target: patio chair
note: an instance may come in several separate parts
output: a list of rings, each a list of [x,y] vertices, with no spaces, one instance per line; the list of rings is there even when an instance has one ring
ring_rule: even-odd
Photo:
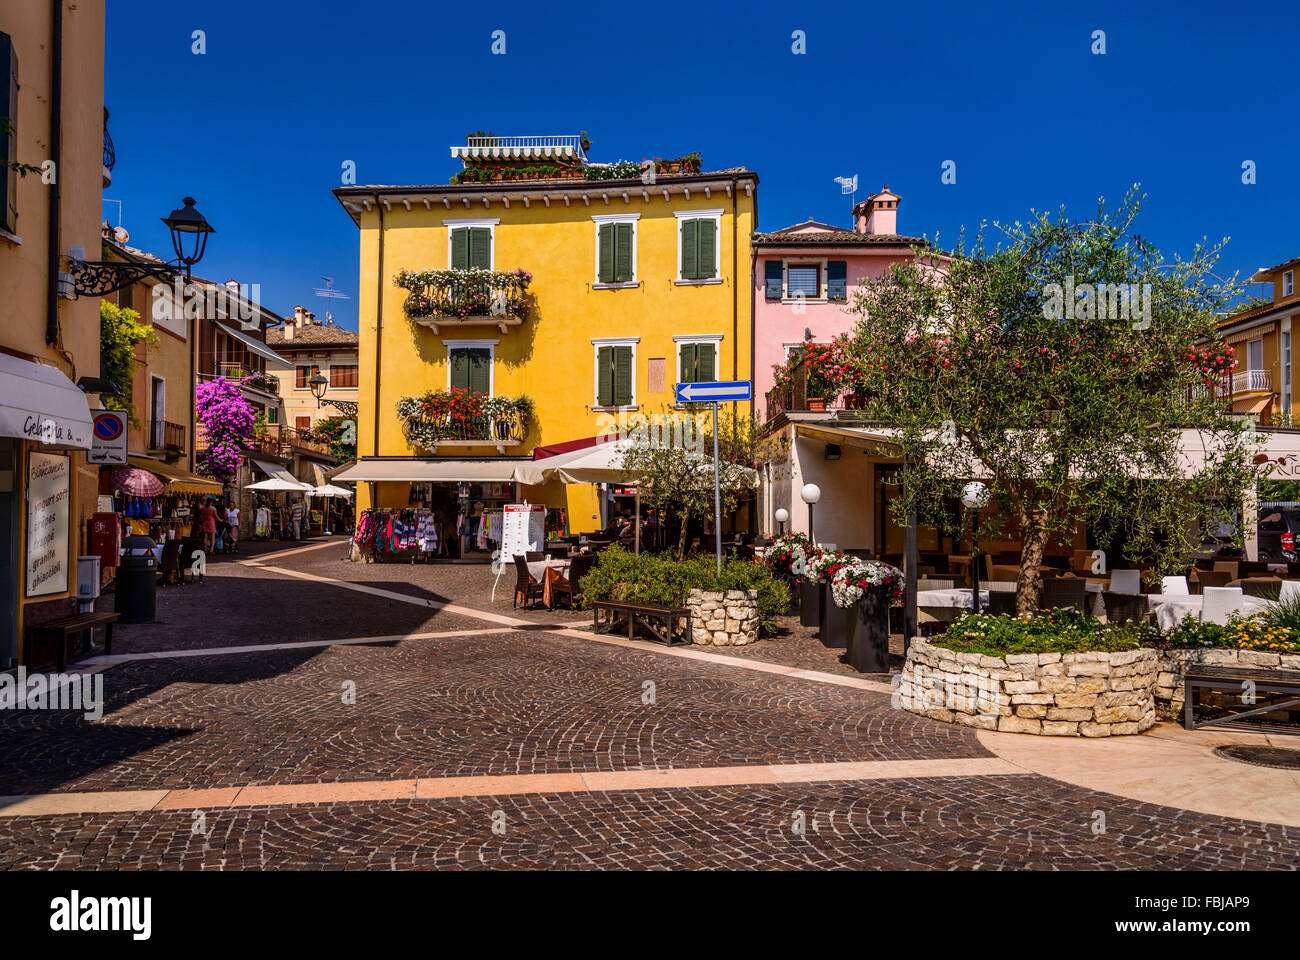
[[[1241,580],[1239,584],[1245,596],[1274,600],[1279,599],[1282,580],[1275,578],[1255,578]]]
[[[573,609],[573,601],[574,593],[581,579],[589,573],[595,562],[595,556],[588,555],[575,558],[570,562],[569,576],[553,582],[551,586],[552,604],[556,604],[559,596],[567,596],[569,609]]]
[[[526,551],[525,556],[526,562],[538,562],[544,560],[545,558],[544,552],[540,551]]]
[[[1013,593],[1017,590],[1017,580],[994,580],[987,583],[981,584],[982,589],[987,589],[991,591],[1009,591]]]
[[[164,543],[161,557],[158,566],[159,585],[165,585],[178,584],[182,582],[182,574],[180,564],[180,541],[173,539],[167,539]]]
[[[1244,595],[1240,587],[1206,587],[1203,592],[1204,596],[1201,619],[1205,622],[1226,625],[1230,613],[1242,612],[1244,605]]]
[[[1014,581],[1018,579],[1020,570],[1019,565],[1003,564],[993,564],[991,568],[991,575],[989,579],[992,581],[1005,581],[1009,580]]]
[[[1147,617],[1150,608],[1145,596],[1136,592],[1102,591],[1102,598],[1108,623],[1119,624],[1134,622],[1141,622]]]
[[[1225,572],[1229,574],[1227,581],[1239,579],[1241,575],[1240,568],[1240,563],[1237,561],[1214,561],[1212,571]]]
[[[1014,616],[1016,608],[1016,591],[990,590],[988,604],[985,612],[995,615],[1001,615]]]
[[[1162,578],[1162,594],[1167,595],[1189,595],[1190,592],[1186,576],[1166,576]]]
[[[533,579],[528,569],[525,556],[516,554],[513,558],[517,572],[517,582],[512,606],[517,607],[522,599],[524,607],[528,608],[529,600],[541,600],[543,593],[543,584]]]
[[[1216,564],[1216,569],[1208,571],[1204,570],[1196,571],[1197,579],[1202,588],[1202,592],[1209,588],[1221,588],[1226,586],[1231,580],[1236,579],[1235,573],[1230,571],[1217,569],[1220,565]]]
[[[1040,609],[1068,609],[1083,610],[1085,606],[1086,581],[1078,578],[1052,578],[1043,582],[1039,603]]]
[[[928,578],[917,580],[917,590],[948,590],[955,589],[955,581],[951,579],[945,579]],[[1300,586],[1300,582],[1296,585]]]
[[[1141,571],[1136,569],[1126,569],[1124,570],[1114,570],[1111,574],[1109,588],[1110,592],[1121,594],[1141,594]]]

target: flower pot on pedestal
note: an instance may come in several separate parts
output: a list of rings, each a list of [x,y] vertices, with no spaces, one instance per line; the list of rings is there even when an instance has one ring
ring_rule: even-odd
[[[849,663],[858,671],[864,673],[889,673],[889,603],[887,597],[877,590],[865,590],[857,605],[848,610],[856,622],[849,646]]]
[[[800,625],[806,627],[819,628],[821,624],[821,614],[824,594],[821,583],[804,579],[799,582],[800,613]]]
[[[829,584],[824,584],[822,589],[824,608],[821,622],[820,639],[825,647],[843,649],[849,646],[853,629],[856,623],[856,614],[853,608],[842,608],[834,603]]]

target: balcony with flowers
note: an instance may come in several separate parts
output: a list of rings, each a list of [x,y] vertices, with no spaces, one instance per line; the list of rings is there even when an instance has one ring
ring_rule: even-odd
[[[441,328],[490,324],[495,325],[504,333],[512,326],[521,325],[533,309],[533,295],[527,290],[534,276],[522,268],[505,271],[471,268],[417,271],[401,270],[394,279],[395,284],[410,291],[404,306],[405,314],[415,322],[428,327],[436,334]]]
[[[405,434],[413,446],[435,452],[441,447],[495,446],[499,454],[526,441],[534,414],[534,403],[526,394],[513,397],[502,395],[491,396],[481,393],[455,388],[448,391],[429,391],[420,395],[402,397],[397,404],[397,414],[402,421]]]
[[[840,337],[828,344],[806,343],[792,350],[785,363],[773,366],[775,384],[766,397],[768,419],[787,413],[817,413],[829,411],[861,411],[869,398],[855,386],[851,359],[844,338]]]

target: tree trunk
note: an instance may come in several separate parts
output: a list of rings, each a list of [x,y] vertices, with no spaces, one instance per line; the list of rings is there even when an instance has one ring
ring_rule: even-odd
[[[1022,541],[1022,558],[1017,585],[1016,608],[1017,616],[1032,616],[1037,612],[1042,583],[1041,566],[1048,538],[1048,534],[1041,515],[1031,517],[1022,513],[1021,519]]]
[[[690,515],[690,507],[688,503],[682,516],[678,547],[678,559],[683,560],[685,555]]]

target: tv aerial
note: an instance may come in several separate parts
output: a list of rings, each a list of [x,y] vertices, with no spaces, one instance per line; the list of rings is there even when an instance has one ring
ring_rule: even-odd
[[[315,295],[319,297],[327,298],[327,300],[346,299],[351,299],[348,294],[333,289],[333,277],[322,276],[321,279],[325,281],[325,287],[321,288],[314,288]],[[326,324],[333,327],[335,324],[334,318],[328,308],[329,304],[327,302],[326,319]]]

